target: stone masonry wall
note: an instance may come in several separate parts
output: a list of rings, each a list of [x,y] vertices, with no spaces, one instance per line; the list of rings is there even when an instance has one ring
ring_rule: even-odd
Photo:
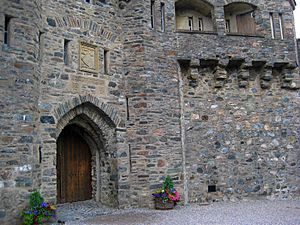
[[[125,112],[122,96],[123,83],[122,82],[123,73],[121,68],[122,64],[122,47],[120,37],[122,30],[119,22],[119,18],[117,8],[113,2],[108,1],[104,3],[97,1],[92,4],[81,1],[66,1],[62,2],[52,1],[43,1],[43,21],[45,25],[43,40],[44,44],[42,63],[42,70],[41,95],[39,99],[39,106],[41,122],[40,129],[43,146],[42,182],[41,187],[44,195],[51,197],[55,202],[56,196],[52,194],[56,192],[56,140],[59,134],[56,130],[57,124],[61,118],[57,118],[54,113],[61,104],[66,104],[79,96],[95,96],[100,101],[111,106],[120,111],[120,113]],[[99,53],[99,71],[94,72],[82,71],[79,67],[81,42],[89,44],[98,48]],[[110,189],[109,186],[117,186],[110,183],[114,183],[117,178],[106,172],[111,171],[115,160],[113,154],[109,154],[107,161],[99,171],[103,177],[106,173],[105,179],[102,182],[101,190],[106,190],[107,194],[102,196],[102,201],[107,204],[111,205],[115,205],[116,201],[108,198]],[[64,59],[64,44],[65,40],[69,40],[68,49],[69,58],[67,64]],[[108,51],[107,55],[108,67],[106,72],[104,69],[104,51]],[[105,149],[101,148],[99,155],[104,155]],[[115,143],[111,143],[110,149],[116,148]],[[92,118],[96,123],[97,114]],[[69,122],[73,119],[72,115],[68,117]],[[105,129],[98,124],[98,129]],[[105,130],[98,131],[98,133],[105,133]],[[69,112],[64,109],[63,114]],[[90,102],[88,98],[84,101]],[[117,195],[115,190],[113,196]]]
[[[227,200],[234,200],[250,197],[268,196],[278,198],[291,198],[299,196],[299,175],[297,171],[299,152],[299,117],[294,113],[299,111],[299,92],[281,89],[280,77],[275,76],[270,89],[265,90],[260,88],[258,79],[262,72],[254,68],[249,69],[250,77],[249,86],[245,88],[239,88],[238,69],[227,70],[228,79],[223,88],[213,88],[213,73],[211,68],[201,68],[197,74],[196,82],[192,82],[184,75],[185,122],[186,130],[186,162],[189,180],[189,197],[192,202],[197,201],[201,202]],[[208,193],[208,188],[211,184],[216,186],[216,193]]]
[[[255,19],[257,26],[257,35],[248,35],[224,34],[224,5],[235,1],[209,1],[214,7],[217,29],[215,33],[206,34],[199,32],[176,32],[179,64],[181,64],[181,79],[183,80],[182,95],[184,102],[185,140],[187,183],[189,202],[203,202],[241,199],[247,197],[257,197],[264,196],[284,198],[299,196],[299,176],[297,169],[299,151],[298,128],[299,121],[294,112],[299,111],[299,78],[296,60],[296,53],[293,42],[294,38],[292,8],[288,1],[280,5],[275,1],[270,2],[242,1],[259,6],[255,13]],[[280,12],[284,16],[285,38],[281,40],[279,31],[278,16]],[[275,39],[272,39],[269,18],[269,12],[273,12],[275,24]]]
[[[149,26],[150,8],[150,1],[131,1],[123,12],[123,17],[126,18],[123,25],[125,33],[124,48],[124,59],[126,83],[126,89],[129,109],[126,125],[131,158],[130,189],[127,193],[128,199],[133,206],[148,206],[153,204],[152,199],[148,197],[154,189],[159,188],[166,174],[172,175],[180,191],[182,191],[182,162],[180,128],[180,109],[178,95],[178,91],[176,53],[172,49],[173,47],[166,44],[166,47],[158,47],[157,43],[170,43],[170,36],[165,37],[155,30],[151,30]],[[171,7],[171,3],[166,3],[166,8]],[[159,10],[159,1],[155,7]],[[173,58],[173,62],[169,60]]]
[[[300,65],[300,60],[299,56],[300,52],[300,39],[297,39],[297,51],[298,55],[297,53],[298,59],[298,65]]]
[[[19,211],[24,207],[27,201],[28,192],[38,188],[48,201],[56,201],[56,141],[60,132],[63,128],[58,126],[64,123],[66,119],[72,120],[75,114],[63,117],[77,105],[73,102],[91,103],[99,108],[89,117],[98,123],[97,140],[103,140],[98,147],[102,159],[101,176],[97,175],[103,182],[100,190],[102,201],[109,205],[116,205],[118,176],[117,169],[117,147],[120,152],[125,148],[122,144],[124,131],[116,131],[116,126],[125,126],[117,116],[125,112],[125,102],[121,93],[123,84],[122,75],[122,46],[119,36],[122,31],[118,21],[118,14],[117,1],[108,1],[104,4],[99,1],[89,4],[79,1],[1,1],[0,21],[1,25],[1,86],[1,113],[0,117],[1,125],[1,172],[0,186],[1,198],[0,211],[1,223],[14,224]],[[80,42],[91,44],[99,48],[99,72],[92,73],[79,70],[79,49]],[[9,46],[3,44],[5,14],[12,18],[9,25],[10,37]],[[107,129],[97,118],[103,114],[107,115],[109,119],[103,117],[103,121],[113,120],[115,128],[110,128],[101,137],[101,129]],[[69,41],[68,51],[69,57],[67,65],[64,61],[64,45],[65,40]],[[108,52],[108,69],[105,73],[103,63],[104,51]],[[83,126],[88,120],[73,120],[73,122]],[[84,113],[84,107],[79,107],[78,114]]]
[[[37,125],[38,123],[38,113],[37,109],[38,105],[40,76],[38,38],[41,22],[40,5],[39,1],[1,1],[0,12],[0,58],[1,62],[0,67],[0,94],[1,98],[0,107],[0,200],[0,223],[15,224],[13,219],[19,212],[28,196],[28,191],[38,187],[39,179],[39,167],[37,158],[39,141]],[[4,43],[5,20],[10,19],[7,28],[9,31],[8,44]]]

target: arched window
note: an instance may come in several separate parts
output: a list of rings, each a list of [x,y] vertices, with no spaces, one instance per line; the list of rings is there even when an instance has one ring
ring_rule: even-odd
[[[225,19],[225,29],[227,33],[251,34],[256,34],[256,32],[255,11],[257,7],[251,4],[238,2],[239,3],[233,3],[229,4],[224,7]]]
[[[212,5],[207,2],[203,0],[177,0],[175,4],[176,16],[176,29],[179,30],[202,31],[214,31],[213,12],[214,9]]]

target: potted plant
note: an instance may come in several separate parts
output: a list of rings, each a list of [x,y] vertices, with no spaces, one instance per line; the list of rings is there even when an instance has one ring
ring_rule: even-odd
[[[53,205],[44,201],[44,199],[38,191],[34,191],[36,192],[31,193],[29,197],[29,208],[25,208],[20,214],[24,225],[40,224],[47,221],[51,218],[55,218],[56,216],[56,207]]]
[[[158,209],[173,209],[176,204],[180,199],[180,195],[179,194],[174,187],[174,183],[171,178],[170,176],[167,176],[164,181],[162,188],[156,190],[152,195],[154,198],[155,204],[155,208]]]

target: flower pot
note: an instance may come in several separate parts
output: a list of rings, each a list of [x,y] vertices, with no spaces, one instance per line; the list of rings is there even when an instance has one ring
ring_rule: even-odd
[[[164,202],[162,198],[154,198],[155,202],[155,209],[164,210],[166,210],[173,209],[175,205],[174,201],[170,200],[165,201]]]

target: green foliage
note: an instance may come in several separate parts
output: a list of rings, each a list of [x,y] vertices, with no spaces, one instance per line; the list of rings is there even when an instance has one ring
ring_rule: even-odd
[[[36,192],[31,193],[29,197],[29,208],[24,209],[20,214],[24,225],[40,224],[47,220],[48,220],[52,217],[56,217],[56,210],[55,206],[51,205],[50,203],[44,202],[44,199],[38,191],[34,191]]]
[[[170,176],[167,176],[164,181],[162,188],[160,188],[153,192],[152,195],[153,197],[162,199],[163,203],[164,202],[170,201],[177,202],[180,200],[180,195],[176,190],[174,187],[174,183],[171,178]]]
[[[30,194],[29,199],[29,205],[31,209],[36,209],[41,206],[41,205],[44,201],[44,199],[38,191],[34,191],[34,192]]]
[[[24,211],[23,213],[22,211],[21,216],[23,219],[23,224],[26,225],[32,225],[34,222],[34,214],[28,214],[27,212],[27,215]]]
[[[165,180],[163,184],[163,189],[169,189],[169,190],[174,188],[174,183],[169,175],[165,178]]]

